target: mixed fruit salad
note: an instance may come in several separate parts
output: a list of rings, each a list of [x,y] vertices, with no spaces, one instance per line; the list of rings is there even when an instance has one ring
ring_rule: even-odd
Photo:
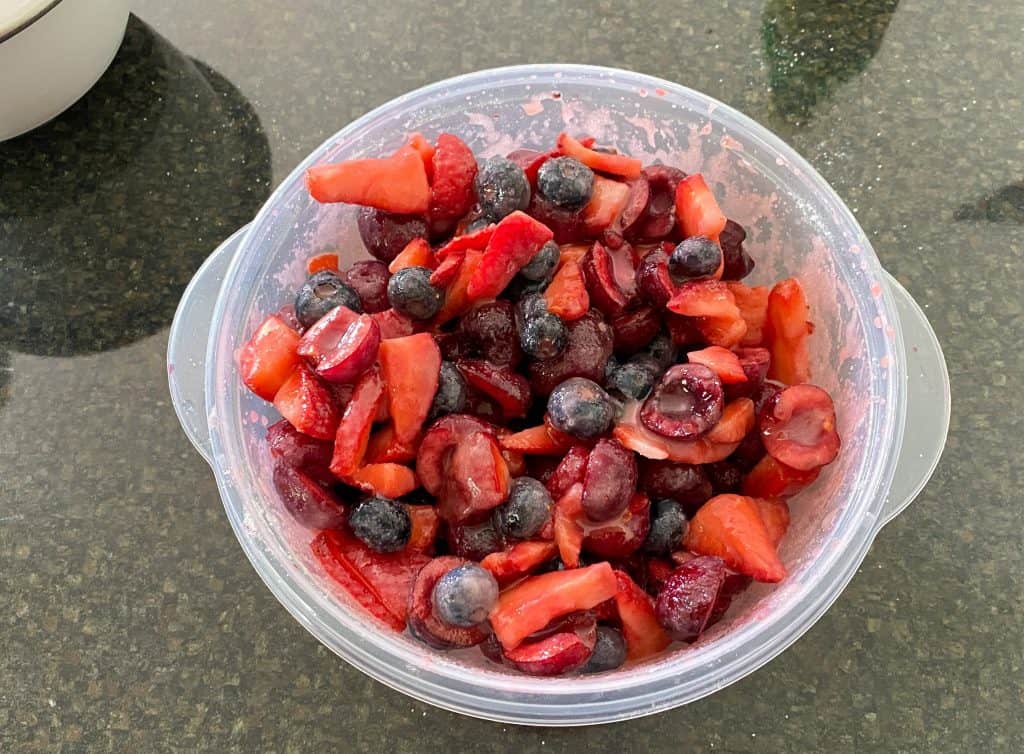
[[[442,133],[433,144],[417,133],[391,156],[311,167],[306,178],[315,201],[357,204],[360,237],[372,257],[340,270],[337,253],[315,255],[293,305],[267,317],[240,352],[240,376],[254,393],[272,403],[283,418],[267,430],[275,486],[288,513],[315,533],[309,546],[326,574],[386,630],[408,633],[436,650],[477,646],[492,662],[536,676],[607,671],[698,639],[752,581],[778,582],[787,576],[776,550],[791,520],[787,499],[814,481],[840,450],[833,400],[810,382],[808,304],[796,278],[756,287],[741,282],[753,269],[742,226],[724,215],[705,179],[562,133],[551,151],[520,150],[480,162],[458,136]]]

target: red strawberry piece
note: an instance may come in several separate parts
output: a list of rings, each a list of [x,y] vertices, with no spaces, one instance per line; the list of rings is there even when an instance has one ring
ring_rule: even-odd
[[[530,382],[535,394],[546,397],[558,384],[571,377],[584,377],[597,382],[603,382],[605,366],[612,353],[612,331],[597,311],[591,311],[579,319],[566,324],[567,344],[561,354],[549,359],[531,361],[529,365]]]
[[[394,462],[403,463],[414,460],[419,437],[415,438],[411,441],[401,441],[396,438],[393,424],[389,422],[373,433],[369,440],[365,455],[365,460],[367,464],[390,463]],[[380,405],[386,405],[386,401],[382,401]]]
[[[434,614],[433,603],[433,592],[438,581],[449,571],[457,567],[470,563],[470,561],[456,557],[446,556],[433,559],[418,572],[409,595],[408,608],[408,623],[412,634],[434,648],[444,649],[473,646],[482,642],[489,634],[483,625],[467,627],[457,626],[444,622]]]
[[[440,288],[445,288],[453,282],[458,276],[460,270],[465,258],[465,251],[461,251],[451,253],[442,261],[432,273],[429,280],[431,285]]]
[[[482,251],[486,248],[497,228],[497,224],[492,224],[470,233],[461,235],[454,238],[439,249],[436,254],[437,259],[443,261],[452,255],[471,250]]]
[[[287,419],[298,431],[319,439],[329,439],[333,437],[340,418],[340,412],[330,391],[320,379],[304,365],[299,365],[278,391],[274,398],[274,406],[283,418]]]
[[[406,143],[416,151],[420,156],[423,163],[429,179],[433,179],[433,159],[435,152],[435,147],[420,133],[414,131],[409,137]]]
[[[702,342],[731,349],[737,346],[743,339],[746,333],[746,322],[740,317],[697,317],[692,320],[701,336]]]
[[[480,562],[481,566],[491,572],[502,588],[533,572],[553,559],[558,553],[557,547],[553,542],[545,541],[524,541],[517,543],[505,551],[493,553],[487,556]]]
[[[433,270],[437,265],[437,261],[433,251],[425,238],[415,238],[409,242],[399,254],[388,264],[388,271],[393,274],[406,267],[425,267]]]
[[[717,346],[711,346],[706,348],[688,353],[687,358],[690,363],[703,364],[715,372],[723,384],[731,384],[747,382],[747,377],[738,356],[730,350]]]
[[[751,585],[753,579],[743,574],[727,573],[709,617],[706,624],[705,629],[709,628],[720,620],[737,597]]]
[[[437,514],[436,508],[432,505],[415,505],[405,504],[405,508],[409,514],[412,526],[410,538],[405,548],[412,550],[432,554],[440,525],[440,519]]]
[[[669,275],[668,266],[668,254],[664,248],[656,247],[643,258],[636,271],[636,284],[640,298],[659,311],[676,295],[676,286]]]
[[[553,676],[565,674],[582,666],[589,659],[597,640],[597,625],[593,613],[580,613],[560,622],[555,632],[533,639],[528,639],[515,648],[503,652],[505,662],[526,674],[536,676]]]
[[[390,307],[387,295],[387,285],[390,274],[387,265],[375,259],[365,259],[355,263],[345,272],[344,277],[346,283],[355,290],[359,297],[365,313],[372,314],[384,311]]]
[[[309,546],[329,577],[340,585],[349,596],[374,616],[396,631],[401,632],[405,628],[409,595],[417,572],[431,560],[428,555],[407,549],[394,553],[377,553],[343,529],[321,531]]]
[[[525,416],[531,400],[530,382],[509,367],[499,367],[485,360],[471,359],[460,359],[456,365],[466,379],[469,386],[496,401],[500,405],[504,418],[515,418]]]
[[[562,457],[572,445],[574,439],[544,424],[519,431],[500,438],[500,443],[504,449],[531,455],[549,455]]]
[[[627,182],[628,192],[623,206],[618,215],[604,233],[602,237],[606,245],[612,248],[619,248],[624,242],[624,234],[634,226],[643,214],[650,198],[650,187],[646,178],[642,175]]]
[[[747,475],[743,482],[742,490],[745,495],[759,498],[782,497],[789,497],[796,494],[816,480],[820,473],[820,467],[804,471],[787,466],[770,455],[765,455]]]
[[[595,151],[585,146],[579,141],[564,132],[558,135],[557,146],[562,154],[575,158],[595,171],[630,178],[636,178],[641,174],[642,164],[639,159],[621,155]]]
[[[614,572],[608,563],[604,562],[586,567],[532,576],[502,592],[489,617],[493,629],[506,652],[516,647],[531,634],[545,627],[555,619],[571,613],[592,608],[616,594],[617,585]]]
[[[421,484],[428,493],[434,496],[439,496],[445,486],[451,455],[455,447],[464,437],[477,432],[492,432],[493,428],[488,424],[476,418],[462,414],[453,414],[439,419],[432,424],[423,437],[418,449],[416,459],[416,468]]]
[[[561,265],[545,292],[544,296],[548,311],[558,316],[565,321],[574,321],[586,314],[590,306],[590,300],[582,270],[576,262],[570,261]]]
[[[627,298],[618,285],[616,281],[611,258],[608,252],[599,242],[595,242],[588,254],[583,257],[580,266],[584,274],[590,299],[593,305],[609,316],[616,315],[624,309],[627,303]]]
[[[474,181],[477,171],[476,159],[469,147],[454,134],[443,133],[438,136],[435,152],[432,157],[433,177],[431,188],[429,215],[433,223],[456,220],[469,212],[475,200]]]
[[[333,446],[331,442],[313,438],[296,430],[288,421],[282,420],[267,428],[267,443],[273,457],[323,483],[331,483],[335,481],[328,469],[331,459]]]
[[[400,214],[423,214],[429,209],[430,189],[424,164],[418,152],[410,147],[403,147],[390,157],[353,160],[335,164],[318,165],[308,169],[306,175],[306,185],[311,196],[320,203],[343,202],[362,205]]]
[[[754,261],[746,252],[743,247],[743,242],[746,238],[746,232],[739,224],[728,219],[719,236],[718,240],[723,252],[723,261],[722,278],[726,280],[740,280],[751,273],[755,265]]]
[[[832,462],[838,454],[840,447],[840,439],[836,429],[836,416],[833,402],[829,394],[819,387],[808,384],[798,384],[781,390],[768,400],[760,415],[760,430],[765,448],[769,454],[788,466],[803,471],[809,471]]]
[[[589,456],[584,474],[583,485],[582,507],[591,521],[600,522],[614,518],[624,511],[629,504],[636,486],[637,476],[637,468],[634,454],[614,439],[603,438],[597,442]]]
[[[664,650],[672,641],[661,627],[657,620],[652,599],[623,571],[615,571],[614,576],[616,583],[615,600],[627,649],[627,659],[639,660]]]
[[[400,441],[411,441],[420,430],[430,410],[438,385],[441,358],[439,348],[430,333],[420,333],[414,335],[381,341],[379,355],[382,376],[387,386],[389,410],[394,425],[396,438]]]
[[[467,293],[468,286],[480,265],[484,253],[468,249],[456,276],[448,286],[445,295],[445,300],[440,311],[433,320],[433,324],[439,326],[464,313],[472,306],[472,302]]]
[[[694,558],[679,566],[666,581],[657,598],[656,611],[658,622],[674,640],[689,642],[696,640],[706,628],[727,575],[725,564],[721,558],[712,556],[703,556]]]
[[[631,496],[627,507],[615,517],[600,524],[582,523],[584,531],[583,550],[598,557],[616,559],[627,558],[639,549],[647,536],[650,526],[650,500],[644,493],[634,492]]]
[[[553,498],[557,499],[568,492],[569,488],[578,483],[582,484],[590,450],[584,445],[574,445],[566,452],[564,457],[554,471],[547,483],[547,487]]]
[[[769,377],[790,385],[809,381],[811,377],[807,341],[812,328],[808,321],[809,309],[801,284],[794,277],[777,283],[772,289],[768,301],[765,334],[765,343],[771,351],[772,359]]]
[[[627,184],[597,175],[594,178],[593,190],[589,202],[583,207],[582,212],[584,227],[589,235],[599,235],[606,229],[610,227],[621,214],[626,205],[630,192],[630,188]]]
[[[395,463],[377,463],[363,466],[354,471],[347,480],[350,484],[370,493],[384,497],[395,499],[403,496],[411,492],[419,486],[414,472],[408,467]]]
[[[714,280],[699,280],[685,283],[678,288],[675,294],[666,305],[669,310],[678,314],[691,317],[710,317],[740,319],[740,314],[732,294],[724,283]]]
[[[783,538],[790,524],[790,515],[788,505],[784,499],[778,498],[755,498],[756,503],[772,544],[777,547]]]
[[[338,343],[344,336],[349,327],[358,319],[360,315],[344,306],[338,306],[328,312],[306,331],[299,342],[296,351],[299,355],[311,359],[314,364],[325,354],[334,350]]]
[[[691,514],[712,496],[712,486],[702,466],[674,462],[666,460],[654,460],[641,458],[638,465],[638,476],[639,486],[654,500],[669,498],[676,500]]]
[[[767,349],[758,347],[737,348],[734,352],[746,379],[742,382],[725,385],[725,392],[726,400],[730,400],[740,397],[751,397],[759,392],[766,378],[770,365],[770,353]]]
[[[271,315],[266,318],[251,338],[242,348],[239,355],[239,369],[244,384],[253,392],[265,400],[272,401],[278,391],[300,363],[300,359],[297,350],[300,340],[300,335],[277,316]]]
[[[726,285],[733,296],[741,317],[747,323],[747,331],[741,342],[742,346],[761,346],[763,339],[767,313],[767,308],[770,289],[766,286],[750,287],[742,283],[734,281],[727,281]]]
[[[702,235],[717,241],[726,223],[726,217],[721,211],[714,195],[701,174],[692,174],[681,180],[677,187],[675,200],[677,221],[685,237]]]
[[[726,444],[739,443],[755,428],[756,420],[753,401],[746,398],[738,398],[725,406],[720,419],[713,427],[706,432],[705,439],[713,443]]]
[[[588,243],[567,243],[560,246],[560,257],[558,269],[571,262],[579,264],[584,256],[590,251],[592,245]]]
[[[374,368],[365,372],[355,386],[351,399],[345,409],[335,435],[334,451],[330,468],[331,472],[341,479],[345,479],[361,465],[364,457],[373,423],[377,413],[379,403],[385,400],[385,387],[378,369]]]
[[[645,586],[648,593],[655,595],[660,592],[667,580],[675,569],[675,565],[669,560],[663,558],[651,557],[645,562],[646,572],[646,582]]]
[[[332,383],[352,383],[376,361],[381,340],[380,329],[376,321],[369,315],[360,315],[345,331],[341,338],[334,342],[329,350],[320,350],[325,338],[316,344],[315,363],[317,374]]]
[[[391,308],[381,311],[370,315],[378,324],[382,340],[388,340],[413,335],[416,331],[416,323],[410,318]]]
[[[283,459],[276,458],[273,470],[273,484],[289,514],[301,525],[313,529],[332,529],[341,526],[346,517],[342,502],[337,496],[308,474],[286,463]]]
[[[491,510],[507,499],[510,479],[509,470],[493,433],[488,431],[469,434],[458,442],[451,457],[449,473],[440,495],[439,514],[448,523],[474,522],[485,518]]]
[[[640,308],[624,312],[610,319],[609,323],[613,332],[613,344],[615,353],[626,356],[631,355],[645,348],[660,331],[661,323],[653,308],[645,306]]]
[[[339,258],[337,253],[324,253],[312,257],[307,263],[307,274],[312,275],[320,271],[326,270],[337,271],[339,268]]]
[[[470,280],[466,293],[471,300],[496,297],[507,285],[521,268],[533,258],[543,245],[552,239],[553,235],[550,229],[523,212],[516,211],[502,219],[495,229],[481,259],[480,264]]]
[[[674,167],[663,165],[652,165],[643,169],[642,174],[648,185],[648,197],[646,205],[638,218],[630,228],[628,234],[631,238],[657,240],[669,236],[676,224],[675,199],[678,184],[687,175],[682,171]]]
[[[579,558],[584,536],[584,532],[579,520],[583,517],[582,500],[582,484],[578,483],[571,486],[562,497],[556,501],[553,513],[553,533],[560,557],[567,568],[574,568],[579,566]]]
[[[753,498],[740,495],[727,494],[717,496],[705,503],[690,522],[684,540],[684,546],[694,554],[719,556],[729,568],[750,576],[758,581],[774,583],[782,580],[786,574],[786,569],[780,561],[757,504]]]

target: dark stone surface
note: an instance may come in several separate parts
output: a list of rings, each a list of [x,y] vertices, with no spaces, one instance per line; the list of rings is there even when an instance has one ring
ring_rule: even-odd
[[[1024,359],[1016,340],[1024,329],[1024,229],[1021,218],[1024,5],[1007,0],[990,3],[900,3],[890,0],[631,4],[574,0],[558,3],[341,4],[318,0],[229,2],[136,0],[132,7],[152,28],[134,21],[120,55],[97,88],[60,119],[0,150],[0,751],[427,751],[1018,752],[1024,750],[1024,546],[1021,523],[1020,397],[1024,386]],[[651,718],[585,730],[518,729],[467,719],[420,704],[364,677],[324,649],[281,609],[246,561],[225,520],[211,473],[180,431],[167,395],[164,363],[167,329],[184,284],[215,243],[248,219],[274,184],[315,145],[351,118],[420,84],[482,67],[555,59],[617,65],[677,80],[724,100],[773,128],[814,163],[855,211],[883,262],[925,307],[946,350],[955,404],[948,448],[935,477],[913,505],[882,532],[862,568],[833,608],[803,639],[759,672],[701,702]]]

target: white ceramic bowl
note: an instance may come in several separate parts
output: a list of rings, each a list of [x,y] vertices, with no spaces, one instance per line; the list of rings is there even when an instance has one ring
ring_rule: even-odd
[[[12,138],[45,123],[65,110],[87,92],[106,70],[118,49],[124,34],[129,13],[128,0],[0,0],[0,141]]]

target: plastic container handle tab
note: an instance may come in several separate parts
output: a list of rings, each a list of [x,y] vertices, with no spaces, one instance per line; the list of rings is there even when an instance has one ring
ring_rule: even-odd
[[[226,239],[206,260],[197,271],[186,288],[175,314],[170,331],[167,355],[168,382],[176,414],[189,439],[203,458],[210,464],[212,459],[209,426],[206,413],[205,381],[207,344],[210,338],[210,326],[214,309],[225,273],[247,229],[247,224]]]
[[[896,470],[879,524],[880,528],[894,519],[914,500],[932,476],[944,449],[950,422],[951,406],[950,386],[947,369],[940,344],[925,314],[907,291],[893,276],[886,272],[885,277],[901,323],[908,385],[907,398],[906,428]]]

